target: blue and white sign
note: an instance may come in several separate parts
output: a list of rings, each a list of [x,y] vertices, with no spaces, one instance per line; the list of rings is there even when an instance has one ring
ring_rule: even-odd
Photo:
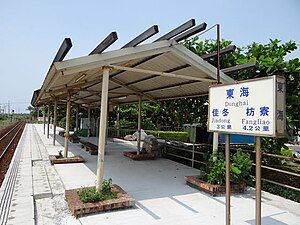
[[[213,132],[232,133],[249,135],[260,136],[281,137],[285,136],[285,121],[286,117],[285,108],[285,80],[283,77],[275,76],[270,77],[248,80],[229,85],[225,85],[211,86],[209,90],[209,106],[208,127],[208,131]]]

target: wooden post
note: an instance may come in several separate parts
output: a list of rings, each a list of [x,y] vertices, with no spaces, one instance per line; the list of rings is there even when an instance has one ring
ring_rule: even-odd
[[[55,147],[56,137],[56,131],[57,115],[57,100],[55,97],[54,102],[54,106],[53,113],[54,111],[53,115],[54,113],[53,118],[53,144]]]
[[[46,112],[45,105],[43,105],[43,133],[45,136],[45,132],[46,128],[45,127],[46,123],[45,125],[46,121],[45,122],[46,118],[45,120],[46,116],[45,117]]]
[[[88,125],[87,123],[88,128],[88,132],[87,136],[89,139],[90,135],[91,123],[91,110],[89,105],[88,108]]]
[[[97,182],[96,187],[98,191],[102,191],[102,186],[104,171],[104,163],[105,145],[107,118],[108,97],[109,76],[109,68],[107,67],[103,67],[102,87],[101,102],[100,122],[99,129],[99,134],[98,153],[97,174]]]
[[[139,96],[138,109],[138,130],[137,145],[137,155],[139,155],[141,148],[140,143],[141,145],[141,116],[142,100],[142,96]]]
[[[67,158],[68,156],[68,147],[70,136],[69,132],[70,126],[70,118],[71,102],[71,95],[69,92],[67,99],[67,104],[66,117],[66,121],[65,138],[65,142],[64,153],[64,157]]]
[[[230,225],[230,134],[226,134],[225,137],[226,138],[225,143],[225,147],[226,165],[226,225]]]
[[[48,108],[47,111],[47,137],[49,140],[49,136],[50,122],[50,105],[48,105],[47,108]]]
[[[256,155],[256,225],[261,225],[261,141],[260,137],[255,137],[256,147],[255,145]]]

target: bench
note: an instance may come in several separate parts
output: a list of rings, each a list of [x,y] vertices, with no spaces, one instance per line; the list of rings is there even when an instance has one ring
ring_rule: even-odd
[[[64,137],[65,133],[65,131],[63,130],[61,131],[59,131],[59,136],[60,136]]]
[[[80,140],[80,142],[82,146],[83,149],[85,146],[87,152],[88,151],[89,151],[91,155],[97,155],[98,153],[98,146],[93,144],[89,142]]]

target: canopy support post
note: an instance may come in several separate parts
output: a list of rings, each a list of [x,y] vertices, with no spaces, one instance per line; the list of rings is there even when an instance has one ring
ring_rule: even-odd
[[[104,164],[105,144],[106,135],[107,117],[108,97],[109,76],[109,68],[107,67],[103,67],[102,87],[101,102],[100,122],[99,129],[99,136],[98,153],[97,174],[97,182],[96,187],[98,191],[102,191],[102,185],[104,173]]]
[[[48,105],[47,108],[47,137],[49,140],[49,136],[50,122],[50,105]]]
[[[79,117],[79,107],[77,104],[76,109],[76,130],[77,132],[79,130],[79,126],[77,125],[79,125],[78,121]]]
[[[57,114],[57,100],[55,97],[54,102],[54,111],[53,115],[54,113],[53,118],[53,144],[55,147],[56,137],[56,130]]]
[[[142,96],[139,96],[138,107],[138,130],[137,145],[137,155],[139,155],[141,148],[140,143],[141,145],[141,114],[142,100]]]
[[[37,120],[38,122],[39,114],[39,107],[36,107],[37,113]]]
[[[216,161],[217,159],[218,148],[219,142],[219,134],[216,132],[214,132],[213,135],[213,161]]]
[[[88,128],[88,132],[87,136],[89,139],[90,135],[91,121],[91,110],[89,105],[88,108],[88,126],[87,124]]]
[[[68,148],[70,136],[69,132],[70,126],[70,118],[71,102],[71,95],[72,94],[68,93],[67,102],[66,118],[66,122],[65,137],[65,142],[64,153],[64,157],[67,158],[68,156]]]
[[[44,136],[45,134],[46,126],[45,128],[46,124],[46,114],[45,116],[46,112],[45,105],[43,105],[43,132]]]
[[[120,108],[118,104],[117,109],[117,125],[116,123],[117,127],[117,138],[120,138]]]

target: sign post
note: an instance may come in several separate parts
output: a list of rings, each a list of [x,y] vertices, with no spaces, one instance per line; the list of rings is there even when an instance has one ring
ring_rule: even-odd
[[[255,148],[256,152],[256,224],[261,225],[261,146],[260,137],[284,137],[286,132],[285,93],[285,77],[275,76],[268,77],[242,81],[234,84],[224,85],[214,85],[209,88],[209,102],[208,127],[208,132],[217,132],[226,134],[225,152],[226,156],[226,225],[230,225],[230,138],[229,134],[234,134],[251,135],[255,136],[256,144]]]
[[[255,139],[256,147],[255,145],[256,159],[256,223],[257,225],[261,225],[261,141],[259,136],[256,136]]]
[[[230,197],[231,193],[230,186],[230,134],[226,134],[225,139],[226,137],[225,144],[225,152],[226,170],[226,224],[229,225],[230,225],[230,214],[231,216],[230,209]]]

